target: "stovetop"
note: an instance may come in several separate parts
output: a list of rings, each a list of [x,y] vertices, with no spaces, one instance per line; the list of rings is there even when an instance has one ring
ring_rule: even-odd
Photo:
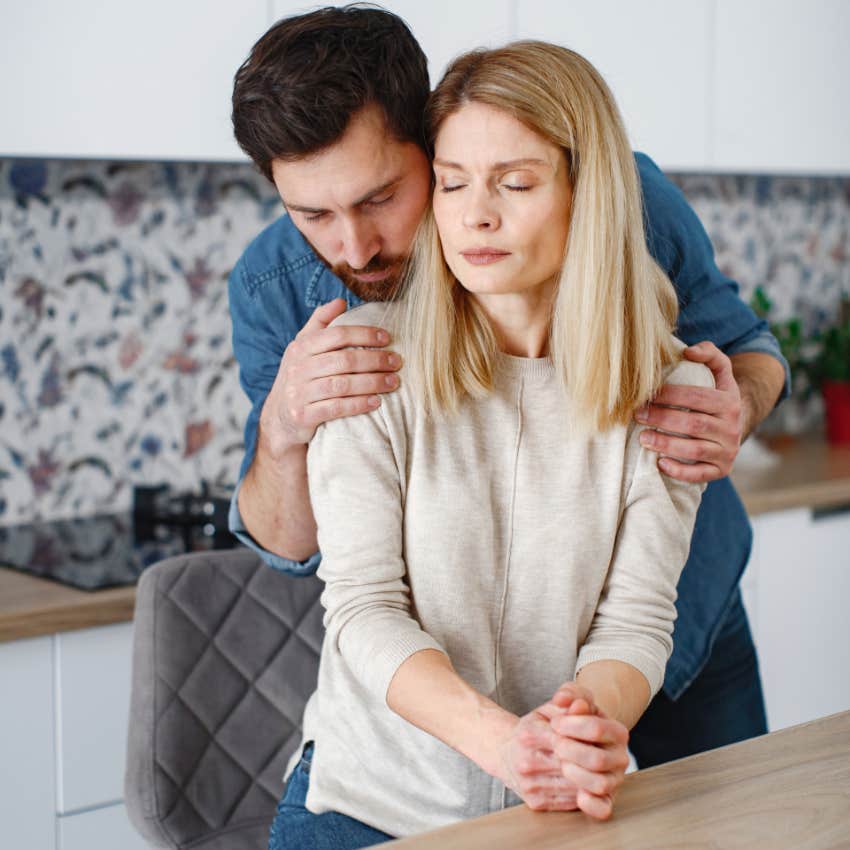
[[[138,501],[135,510],[120,513],[36,523],[0,528],[0,566],[9,567],[86,590],[135,584],[144,568],[168,557],[195,551],[231,548],[241,544],[226,530],[226,500],[206,500],[207,516],[201,518],[178,515],[174,509],[166,517],[163,510],[155,511],[145,504],[140,512]],[[167,497],[173,505],[178,497]]]

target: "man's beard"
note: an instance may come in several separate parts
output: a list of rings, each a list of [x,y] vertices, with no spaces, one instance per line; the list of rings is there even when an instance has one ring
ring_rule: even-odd
[[[403,276],[405,261],[399,258],[389,259],[378,256],[374,258],[364,267],[355,271],[346,263],[340,263],[330,267],[332,272],[356,295],[364,301],[389,301],[394,299],[398,293]],[[387,277],[377,281],[366,281],[356,278],[356,273],[365,274],[380,272],[388,270]]]

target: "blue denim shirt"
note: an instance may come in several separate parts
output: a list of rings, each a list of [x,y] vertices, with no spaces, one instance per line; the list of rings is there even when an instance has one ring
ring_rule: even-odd
[[[317,306],[341,296],[351,308],[362,302],[325,266],[286,215],[270,224],[247,248],[229,276],[229,295],[233,329],[233,346],[240,368],[240,381],[252,404],[245,428],[245,454],[239,476],[240,484],[254,456],[259,416],[285,350]],[[738,285],[718,272],[709,238],[682,194],[646,155],[636,154],[643,194],[648,248],[675,285],[680,307],[677,334],[687,345],[709,339],[726,353],[763,352],[775,356],[786,369],[786,384],[781,398],[788,396],[791,372],[766,324],[738,297]],[[700,672],[708,657],[749,556],[752,533],[742,504],[728,477],[707,486],[697,516],[690,554],[679,583],[673,653],[667,666],[664,691],[676,700]],[[237,508],[238,484],[231,503],[230,528],[241,541],[258,552],[270,566],[294,575],[314,574],[320,561],[319,552],[299,563],[266,551],[248,535]]]

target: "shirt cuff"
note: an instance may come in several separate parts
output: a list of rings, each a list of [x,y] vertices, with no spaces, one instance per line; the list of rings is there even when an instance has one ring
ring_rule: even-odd
[[[267,565],[282,572],[295,576],[307,576],[315,573],[321,561],[321,555],[318,551],[303,561],[296,561],[282,557],[265,549],[255,541],[246,528],[238,508],[238,495],[241,484],[241,478],[235,488],[231,498],[228,516],[228,524],[230,532],[243,544],[257,553]]]
[[[660,664],[657,658],[635,647],[631,648],[598,647],[586,646],[580,649],[577,660],[574,679],[582,668],[592,662],[614,660],[629,664],[643,674],[649,684],[651,701],[661,688],[663,683],[666,664]]]
[[[761,333],[743,342],[727,346],[724,351],[728,356],[741,353],[747,353],[751,352],[768,354],[778,360],[784,368],[785,374],[785,382],[782,390],[774,406],[776,407],[791,394],[791,373],[789,365],[782,353],[776,338],[771,333]]]

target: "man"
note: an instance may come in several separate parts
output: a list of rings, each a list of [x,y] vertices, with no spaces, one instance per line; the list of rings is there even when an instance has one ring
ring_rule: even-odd
[[[288,212],[255,238],[234,268],[229,286],[234,342],[242,383],[253,404],[245,430],[246,453],[231,508],[231,530],[275,567],[297,575],[313,574],[320,560],[307,486],[306,449],[317,425],[330,419],[363,413],[380,403],[380,394],[397,388],[399,362],[381,350],[389,341],[376,327],[327,327],[347,306],[392,297],[418,221],[430,198],[430,171],[420,126],[429,84],[424,56],[400,20],[378,9],[325,9],[278,23],[261,39],[237,74],[232,102],[236,140],[279,192]],[[662,471],[683,480],[709,482],[696,522],[690,557],[680,580],[674,646],[663,688],[632,732],[629,745],[641,768],[767,732],[755,653],[737,583],[749,556],[751,533],[742,505],[727,477],[741,442],[787,391],[788,369],[767,329],[737,297],[737,286],[718,272],[709,240],[685,200],[646,156],[638,154],[650,251],[674,282],[680,302],[679,337],[693,346],[686,355],[711,367],[717,389],[665,387],[637,420],[669,433],[647,430],[644,443],[659,452]]]

